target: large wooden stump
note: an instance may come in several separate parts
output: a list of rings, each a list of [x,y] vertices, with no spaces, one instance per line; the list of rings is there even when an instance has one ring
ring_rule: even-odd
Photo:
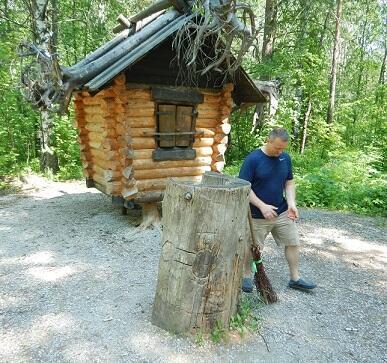
[[[236,313],[240,293],[244,256],[247,242],[246,227],[250,183],[243,180],[228,177],[215,173],[206,173],[201,184],[172,180],[167,185],[163,205],[163,225],[162,248],[159,266],[157,289],[153,308],[152,323],[173,333],[195,333],[196,331],[209,332],[218,320],[224,327],[228,327],[231,316]]]

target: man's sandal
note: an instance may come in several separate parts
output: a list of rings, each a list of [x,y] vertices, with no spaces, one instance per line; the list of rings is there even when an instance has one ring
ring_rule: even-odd
[[[246,293],[252,293],[253,291],[253,283],[251,278],[245,277],[242,282],[242,291]]]
[[[310,291],[314,289],[317,285],[311,282],[307,282],[300,278],[300,279],[296,281],[290,280],[288,286],[291,288],[300,290],[305,291]]]

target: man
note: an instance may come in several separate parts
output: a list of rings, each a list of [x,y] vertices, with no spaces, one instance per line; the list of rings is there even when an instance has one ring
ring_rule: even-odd
[[[251,183],[250,200],[250,206],[253,219],[253,227],[257,241],[263,250],[263,243],[269,233],[271,233],[278,246],[284,246],[286,259],[289,267],[290,275],[289,287],[306,291],[310,291],[316,287],[315,283],[307,282],[300,278],[299,269],[299,238],[295,222],[299,215],[296,205],[295,194],[295,185],[293,179],[291,160],[289,155],[284,151],[288,144],[289,136],[286,130],[282,128],[278,128],[271,130],[266,145],[250,153],[246,158],[240,171],[239,177]],[[246,292],[253,292],[253,284],[251,278],[245,275],[241,289]],[[286,200],[284,196],[285,190]]]

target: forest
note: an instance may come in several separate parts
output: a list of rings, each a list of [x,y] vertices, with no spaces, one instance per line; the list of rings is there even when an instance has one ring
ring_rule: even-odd
[[[387,200],[386,165],[387,150],[386,145],[387,119],[386,105],[387,6],[383,0],[332,1],[324,0],[248,0],[256,18],[257,40],[243,60],[243,65],[253,79],[274,80],[279,84],[279,101],[276,113],[272,115],[266,110],[253,129],[254,107],[237,111],[232,114],[232,129],[226,159],[226,173],[237,176],[245,155],[263,144],[270,129],[276,126],[286,127],[292,137],[288,150],[292,157],[297,186],[297,199],[300,206],[326,208],[371,215],[384,215]],[[50,45],[62,65],[71,66],[114,36],[113,32],[118,14],[133,15],[152,1],[93,0],[2,0],[0,7],[0,192],[9,188],[9,178],[31,172],[39,173],[56,180],[83,179],[76,130],[73,126],[74,112],[71,103],[68,113],[44,115],[26,101],[21,86],[21,76],[25,61],[20,55],[20,44],[39,41],[39,26],[45,25],[50,35]],[[42,155],[49,150],[56,166],[48,168]],[[36,11],[43,4],[44,12]]]

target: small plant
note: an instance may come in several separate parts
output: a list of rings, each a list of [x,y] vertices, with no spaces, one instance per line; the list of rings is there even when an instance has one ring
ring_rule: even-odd
[[[253,313],[253,307],[259,307],[264,304],[259,300],[255,299],[249,299],[243,296],[238,307],[238,312],[231,318],[230,322],[229,329],[225,328],[220,321],[217,320],[210,334],[211,340],[215,343],[219,343],[222,341],[228,341],[230,337],[229,332],[235,332],[239,334],[239,336],[243,338],[246,334],[251,333],[259,332],[261,327],[261,319]],[[198,331],[195,340],[196,344],[202,345],[205,339],[202,331]]]
[[[260,327],[260,320],[257,316],[253,314],[252,307],[252,302],[246,298],[242,298],[239,306],[238,313],[234,315],[231,319],[230,324],[230,330],[238,332],[242,337],[247,333],[251,332],[255,332],[259,331]]]
[[[200,346],[202,346],[204,342],[204,335],[202,330],[200,329],[196,334],[195,339],[195,343]]]
[[[225,338],[226,334],[226,332],[221,322],[220,321],[216,321],[215,325],[211,332],[210,337],[211,335],[211,340],[215,343],[219,343]]]

